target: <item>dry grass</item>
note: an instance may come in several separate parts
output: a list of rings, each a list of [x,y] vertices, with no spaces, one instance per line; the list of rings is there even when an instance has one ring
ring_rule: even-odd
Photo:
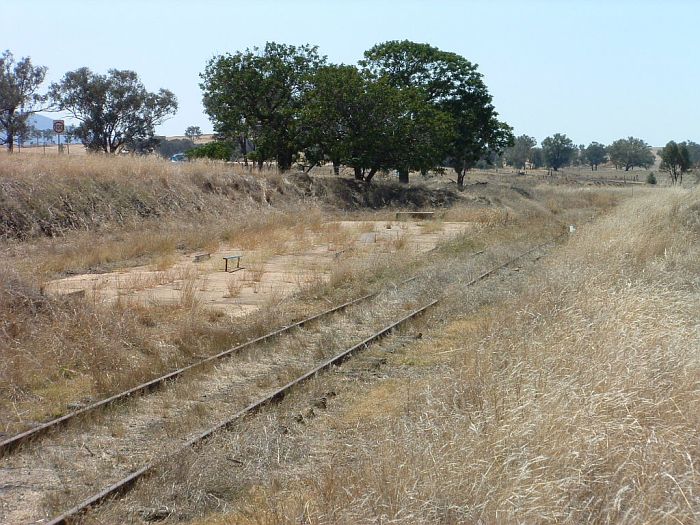
[[[580,231],[531,275],[524,292],[480,308],[471,315],[446,322],[441,329],[391,357],[389,363],[403,371],[387,382],[354,389],[353,400],[327,420],[324,433],[309,431],[307,456],[297,458],[303,467],[292,473],[270,465],[276,477],[262,477],[243,494],[226,494],[236,510],[195,523],[481,523],[696,523],[700,517],[700,356],[699,295],[700,255],[700,194],[668,190],[636,199]],[[297,457],[281,437],[268,437],[278,459]],[[461,295],[448,297],[453,309],[462,304]]]
[[[200,249],[211,251],[226,245],[257,253],[245,263],[250,269],[232,275],[228,285],[229,296],[237,295],[247,275],[255,287],[261,286],[263,264],[272,256],[300,251],[323,242],[341,253],[360,231],[373,231],[371,221],[352,230],[326,222],[335,215],[282,177],[252,176],[220,163],[176,165],[147,159],[109,159],[88,156],[78,159],[38,159],[30,164],[11,158],[0,158],[1,220],[16,230],[2,252],[5,266],[17,265],[18,272],[2,272],[0,279],[0,432],[11,433],[66,410],[72,403],[97,399],[192,361],[197,356],[211,354],[245,338],[265,332],[291,316],[279,314],[292,306],[273,295],[254,318],[237,321],[207,312],[198,301],[196,290],[207,285],[196,274],[188,275],[172,265],[184,251]],[[329,273],[312,272],[296,304],[300,310],[319,300],[326,304],[362,293],[374,284],[390,282],[423,264],[403,253],[364,258],[350,249],[333,262]],[[484,227],[475,235],[462,237],[437,255],[468,254],[473,248],[518,238],[529,232],[544,236],[560,226],[551,224],[552,211],[534,199],[532,203],[516,201],[501,206],[455,209],[447,220],[472,219]],[[46,298],[38,290],[43,280],[57,273],[102,270],[135,264],[151,264],[160,274],[147,278],[125,279],[120,300],[110,307],[86,301]],[[127,296],[130,292],[173,280],[183,280],[179,303],[170,306],[134,304]],[[669,263],[685,265],[681,244],[668,251],[663,233],[641,253],[631,251],[634,260],[669,252]],[[584,206],[586,214],[598,206],[612,206],[601,197],[577,197],[572,191],[556,215],[567,221],[572,211],[568,207]],[[354,218],[383,219],[382,214],[358,214]],[[392,247],[399,250],[408,244],[401,236]],[[557,190],[542,189],[553,200]]]

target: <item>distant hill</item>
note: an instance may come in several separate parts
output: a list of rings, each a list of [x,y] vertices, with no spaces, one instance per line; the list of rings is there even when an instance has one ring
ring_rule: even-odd
[[[39,130],[52,129],[53,119],[39,114],[35,114],[29,118],[29,123]]]

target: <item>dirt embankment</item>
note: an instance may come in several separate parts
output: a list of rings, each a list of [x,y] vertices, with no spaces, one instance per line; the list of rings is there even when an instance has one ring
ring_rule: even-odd
[[[20,164],[13,160],[2,159],[0,163],[0,237],[8,239],[26,239],[45,236],[54,237],[75,230],[92,231],[106,226],[134,224],[147,219],[175,217],[190,217],[231,212],[232,205],[239,209],[292,206],[311,199],[321,204],[344,210],[366,208],[400,207],[415,208],[450,206],[459,196],[452,190],[429,190],[422,186],[409,187],[384,183],[368,186],[353,180],[292,174],[288,175],[248,173],[234,167],[218,164],[171,165],[164,162],[135,159],[107,159],[97,158],[55,161],[63,166],[51,166],[46,161]]]

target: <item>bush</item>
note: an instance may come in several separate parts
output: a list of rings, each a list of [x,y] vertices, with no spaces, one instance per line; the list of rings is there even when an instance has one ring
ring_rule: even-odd
[[[206,158],[220,160],[231,160],[235,153],[235,149],[233,145],[227,142],[219,141],[214,141],[189,150],[186,153],[187,157],[191,159],[198,158]]]
[[[657,180],[655,176],[654,172],[649,172],[646,179],[646,183],[649,184],[653,185],[657,184]]]

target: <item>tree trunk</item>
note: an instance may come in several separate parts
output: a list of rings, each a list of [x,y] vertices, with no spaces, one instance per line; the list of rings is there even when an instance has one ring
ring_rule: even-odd
[[[277,159],[278,168],[281,172],[285,172],[290,170],[292,165],[292,154],[286,151],[277,156],[279,157]]]
[[[333,171],[334,175],[338,176],[340,173],[340,161],[334,160],[332,161],[333,167]]]
[[[7,131],[6,140],[7,145],[8,143],[8,150],[11,154],[14,150],[14,136],[13,132],[9,131]]]
[[[369,184],[374,176],[378,170],[377,168],[371,168],[369,172],[367,174],[364,179],[367,184]]]
[[[403,184],[408,184],[409,182],[409,170],[404,168],[400,168],[398,171],[399,178],[399,182]]]
[[[354,167],[354,174],[355,180],[362,181],[364,180],[364,174],[362,169],[358,167]]]
[[[459,191],[463,191],[464,187],[464,180],[466,173],[463,171],[461,171],[457,173],[457,179],[458,189]]]

